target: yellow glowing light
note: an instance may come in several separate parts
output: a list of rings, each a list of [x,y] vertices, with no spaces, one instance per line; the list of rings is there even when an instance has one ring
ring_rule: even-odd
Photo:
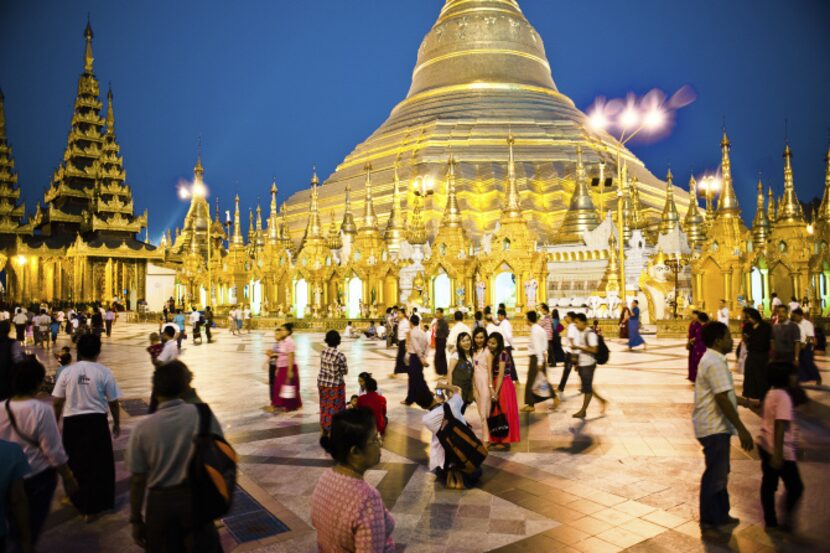
[[[627,107],[620,116],[620,124],[622,128],[627,130],[636,127],[639,121],[640,116],[637,110],[632,106]]]
[[[27,260],[26,256],[22,255],[18,255],[17,258],[17,260],[18,264],[23,265],[25,265],[27,261]]]
[[[645,128],[652,131],[657,130],[665,124],[666,120],[666,113],[658,107],[648,110],[643,122]]]
[[[191,194],[195,197],[199,198],[203,198],[207,196],[207,189],[205,185],[200,181],[198,180],[193,183],[191,190]]]
[[[606,129],[609,125],[609,121],[605,114],[599,110],[595,110],[589,117],[589,125],[593,128],[597,130],[601,130]]]
[[[814,232],[814,227],[812,223],[811,223],[807,225],[807,230],[808,234],[812,235]]]
[[[183,200],[187,199],[190,197],[190,193],[186,188],[182,187],[180,187],[178,191],[179,198]]]

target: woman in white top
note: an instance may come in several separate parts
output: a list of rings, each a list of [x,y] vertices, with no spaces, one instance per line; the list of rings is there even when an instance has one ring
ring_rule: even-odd
[[[32,471],[25,476],[24,485],[29,503],[31,542],[35,543],[49,512],[53,495],[57,485],[57,474],[61,476],[66,494],[74,494],[78,489],[78,485],[68,465],[68,457],[63,447],[54,412],[50,403],[39,400],[36,396],[45,377],[45,369],[35,356],[30,356],[13,367],[13,396],[4,402],[0,415],[0,439],[16,443],[23,449]]]

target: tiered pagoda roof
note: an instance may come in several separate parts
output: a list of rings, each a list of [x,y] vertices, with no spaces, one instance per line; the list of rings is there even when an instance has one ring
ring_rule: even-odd
[[[15,171],[15,167],[12,149],[7,140],[5,124],[4,99],[2,91],[0,91],[0,235],[31,234],[32,230],[32,224],[22,224],[25,212],[25,204],[19,203],[20,191],[18,184],[18,176]]]

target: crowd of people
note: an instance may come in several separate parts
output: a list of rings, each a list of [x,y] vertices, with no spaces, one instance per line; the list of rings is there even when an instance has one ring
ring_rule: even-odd
[[[504,306],[477,312],[468,324],[462,311],[454,311],[450,319],[439,308],[427,326],[416,309],[393,308],[366,338],[386,338],[386,346],[398,349],[391,378],[408,377],[404,406],[422,408],[421,422],[430,435],[429,469],[448,489],[467,489],[478,483],[488,451],[507,451],[522,439],[519,413],[533,413],[548,401],[556,410],[573,371],[580,377],[581,407],[571,416],[583,420],[595,398],[604,413],[608,402],[593,386],[597,367],[608,361],[608,349],[597,320],[590,324],[584,313],[560,313],[543,304],[525,314],[529,332],[527,377],[521,387],[516,366],[513,327]],[[46,521],[58,483],[84,520],[91,521],[115,506],[115,457],[112,443],[121,433],[119,401],[122,395],[111,370],[99,362],[103,336],[108,336],[117,317],[113,309],[63,310],[43,306],[37,310],[17,308],[13,317],[0,308],[0,519],[9,519],[8,530],[0,524],[0,544],[32,552]],[[728,482],[731,437],[736,434],[744,450],[759,448],[762,480],[760,496],[766,526],[770,532],[791,531],[804,486],[798,470],[795,408],[807,399],[801,383],[822,381],[812,353],[824,344],[801,306],[777,303],[771,322],[753,308],[744,308],[736,370],[744,375],[742,392],[737,394],[726,358],[734,348],[724,303],[712,322],[706,313],[694,311],[688,333],[688,378],[694,385],[693,429],[702,447],[706,467],[700,483],[700,523],[703,530],[721,531],[738,523],[730,514]],[[193,374],[178,358],[188,323],[195,339],[203,329],[210,343],[213,312],[194,309],[187,316],[179,309],[165,311],[159,331],[151,334],[148,350],[153,369],[149,414],[132,429],[124,458],[130,475],[130,521],[135,542],[150,551],[221,551],[213,514],[202,513],[194,499],[194,464],[204,443],[222,443],[226,466],[235,470],[235,456],[224,440],[220,424],[191,386]],[[365,472],[378,464],[389,422],[387,402],[371,372],[358,374],[358,391],[347,400],[348,357],[340,348],[345,332],[326,331],[317,380],[321,445],[335,463],[318,481],[310,504],[321,551],[392,551],[394,523],[377,490],[363,480]],[[285,322],[275,330],[275,344],[265,353],[268,369],[268,413],[296,412],[304,406],[293,324]],[[27,326],[38,328],[36,343],[44,351],[54,347],[51,325],[58,320],[71,329],[77,360],[68,345],[53,353],[61,366],[50,385],[43,363],[27,352]],[[624,308],[619,321],[620,336],[630,349],[643,345],[637,301]],[[750,408],[761,416],[761,434],[754,439],[741,419],[738,407]],[[775,493],[780,479],[786,488],[783,517],[776,516]],[[243,309],[230,327],[233,334],[250,327]],[[473,402],[479,425],[469,425],[465,417]],[[558,384],[551,383],[552,369],[563,365]],[[433,367],[437,381],[430,387],[424,372]],[[50,391],[51,403],[42,398],[45,389]],[[22,341],[17,326],[24,325]]]

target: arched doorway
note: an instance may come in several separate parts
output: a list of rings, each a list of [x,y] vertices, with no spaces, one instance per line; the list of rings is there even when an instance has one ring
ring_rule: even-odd
[[[778,297],[785,305],[789,303],[794,294],[792,279],[790,272],[785,265],[779,263],[770,271],[770,284],[771,292],[777,293]]]
[[[348,281],[347,296],[347,317],[351,319],[360,318],[360,306],[363,295],[363,282],[357,277],[355,276]]]
[[[760,270],[756,267],[753,267],[751,273],[750,282],[751,280],[751,293],[752,301],[755,307],[761,305],[763,309],[764,295],[763,284],[763,277]]]
[[[504,303],[508,309],[515,308],[517,300],[516,291],[516,282],[515,275],[511,272],[505,271],[496,275],[494,282],[495,304]]]
[[[433,279],[433,299],[435,308],[449,308],[451,305],[451,284],[449,276],[445,273],[442,272]]]
[[[251,310],[254,315],[260,315],[262,304],[262,285],[260,280],[252,280],[249,286],[249,301]]]
[[[305,279],[301,279],[296,281],[294,289],[294,300],[295,314],[296,318],[303,319],[308,305],[308,284]]]

